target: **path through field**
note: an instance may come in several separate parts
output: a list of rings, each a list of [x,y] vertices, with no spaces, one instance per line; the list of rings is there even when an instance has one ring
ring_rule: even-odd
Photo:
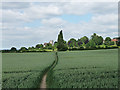
[[[58,56],[56,51],[55,53],[55,60],[51,66],[43,76],[42,79],[40,86],[40,89],[42,89],[46,90],[47,86],[46,83],[47,73],[55,67],[58,61]]]
[[[42,81],[40,87],[41,89],[46,88],[46,81],[47,73],[43,76]]]

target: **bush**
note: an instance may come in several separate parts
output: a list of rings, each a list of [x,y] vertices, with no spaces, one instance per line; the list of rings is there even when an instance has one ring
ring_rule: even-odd
[[[117,44],[117,46],[120,46],[120,41],[118,41]]]
[[[65,46],[60,49],[58,50],[61,51],[65,51],[69,49],[67,48],[69,47]]]
[[[77,48],[72,48],[72,50],[77,50]]]
[[[48,49],[52,49],[52,47],[48,47]]]
[[[99,46],[95,47],[98,49],[101,49],[101,47]]]
[[[85,47],[81,46],[80,45],[79,50],[83,50],[84,48]]]
[[[110,45],[114,45],[114,42],[112,41],[111,40]]]

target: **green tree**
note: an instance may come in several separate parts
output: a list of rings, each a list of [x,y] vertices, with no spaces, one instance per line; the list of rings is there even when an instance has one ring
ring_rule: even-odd
[[[35,49],[35,47],[33,46],[30,48]]]
[[[31,51],[32,51],[32,47],[29,47],[28,50]]]
[[[78,46],[81,46],[85,48],[86,45],[84,44],[86,44],[90,41],[89,40],[87,36],[85,36],[79,39],[78,40]]]
[[[15,52],[18,50],[14,47],[13,46],[10,50],[10,51]]]
[[[21,47],[20,50],[20,52],[24,52],[28,50],[26,47]]]
[[[86,48],[90,48],[90,46],[89,41],[85,46]]]
[[[46,48],[48,49],[52,49],[53,48],[52,45],[53,44],[47,43]]]
[[[91,39],[88,44],[90,48],[95,48],[96,46],[95,42]]]
[[[120,47],[120,41],[119,41],[116,43],[118,47],[119,45]]]
[[[100,45],[104,44],[103,43],[103,37],[102,36],[98,36],[97,44]]]
[[[55,40],[54,45],[54,47],[57,47],[57,42]]]
[[[80,41],[81,41],[81,42],[86,44],[90,41],[89,40],[87,36],[85,36],[77,40]]]
[[[110,41],[110,45],[114,45],[114,41]]]
[[[57,49],[57,42],[55,40],[53,47],[53,51]]]
[[[72,47],[76,47],[77,42],[76,41],[74,38],[71,38],[68,42],[68,46],[74,48]]]
[[[31,51],[35,51],[35,49],[32,45],[32,47],[28,47],[28,50]],[[26,48],[26,50],[27,50],[27,49]]]
[[[43,45],[42,44],[38,44],[37,43],[36,48],[43,48]]]
[[[91,37],[91,38],[95,43],[97,45],[102,45],[103,44],[103,40],[102,36],[98,36],[95,32]]]
[[[105,40],[105,45],[111,45],[112,44],[111,39],[110,37],[106,37]]]
[[[80,40],[82,39],[78,39],[77,41],[77,45],[80,46],[84,43]]]
[[[106,37],[105,40],[106,41],[111,41],[111,38],[110,37]]]
[[[57,43],[58,41],[57,46],[58,51],[63,51],[67,50],[67,45],[66,45],[64,40],[63,39],[63,35],[62,30],[61,30],[58,36],[58,38]]]

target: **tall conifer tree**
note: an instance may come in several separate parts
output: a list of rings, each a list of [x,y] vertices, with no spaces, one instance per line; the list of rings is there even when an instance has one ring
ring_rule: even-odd
[[[63,35],[62,30],[61,30],[58,36],[58,41],[57,39],[58,43],[58,46],[57,44],[58,51],[63,51],[67,50],[67,46],[65,44],[63,39]]]

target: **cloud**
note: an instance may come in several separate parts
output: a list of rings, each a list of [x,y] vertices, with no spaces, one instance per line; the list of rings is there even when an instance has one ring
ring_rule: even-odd
[[[111,38],[119,36],[118,35],[118,25],[117,27],[118,21],[117,23],[118,19],[118,16],[115,14],[107,14],[103,15],[96,15],[92,17],[91,21],[87,22],[82,22],[75,24],[67,23],[64,28],[65,33],[66,37],[66,40],[71,39],[69,38],[73,37],[77,39],[81,37],[86,35],[87,36],[90,38],[90,37],[93,33],[97,33],[99,35],[103,36],[105,38],[106,36],[110,36]]]
[[[99,15],[92,17],[92,22],[95,23],[107,25],[116,25],[117,24],[118,16],[117,14],[107,14],[103,15]]]
[[[20,11],[7,10],[3,10],[2,12],[3,24],[4,22],[11,23],[9,22],[13,23],[11,22],[15,23],[18,22],[22,22],[27,21],[27,17],[26,19],[27,16],[26,15],[19,12]]]
[[[31,21],[35,19],[51,18],[52,17],[59,16],[63,14],[68,14],[79,15],[83,15],[89,13],[93,13],[98,15],[102,14],[115,13],[117,14],[117,10],[114,9],[117,9],[117,3],[94,3],[88,2],[90,3],[80,2],[63,3],[36,3],[38,4],[34,3],[24,3],[26,2],[21,3],[17,3],[13,2],[14,3],[7,3],[3,4],[3,13],[4,19],[2,20],[7,20],[14,21],[18,19],[18,20],[27,21]]]
[[[30,22],[36,19],[41,19],[46,18],[53,17],[57,15],[60,15],[62,12],[57,6],[53,5],[43,6],[42,4],[41,6],[37,4],[38,5],[31,3],[19,3],[21,4],[17,3],[5,3],[5,5],[3,5],[3,11],[2,9],[3,18],[3,22],[14,22],[16,23],[17,21],[21,22],[19,21],[26,22]]]
[[[18,48],[22,47],[23,46],[29,47],[30,46],[34,46],[39,43],[49,42],[49,38],[51,40],[55,40],[57,36],[58,32],[57,30],[56,32],[57,28],[56,30],[48,27],[44,27],[34,28],[24,27],[20,28],[22,27],[16,27],[18,28],[13,28],[9,29],[11,28],[7,29],[9,28],[4,29],[3,34],[3,44],[4,48],[9,48],[7,47],[12,48],[10,47],[14,46]]]
[[[61,13],[61,12],[58,7],[52,5],[48,5],[47,7],[44,6],[34,5],[30,7],[29,10],[27,8],[24,13],[29,17],[27,18],[33,19],[37,19],[46,18],[58,15],[62,14]]]
[[[2,2],[2,9],[20,9],[29,8],[30,7],[30,3],[26,2]]]
[[[99,3],[101,2],[87,2],[89,3],[83,2],[73,2],[69,3],[64,3],[62,7],[60,8],[62,8],[64,13],[70,14],[83,15],[87,13],[92,13],[101,15],[100,14],[116,13],[117,13],[117,10],[114,10],[118,8],[118,4],[113,2],[112,3],[108,3],[107,1],[107,3],[103,2]]]
[[[75,39],[81,38],[81,37],[86,35],[87,36],[90,38],[91,34],[96,33],[99,35],[101,35],[105,38],[106,36],[115,37],[118,35],[117,30],[118,30],[117,23],[118,25],[117,8],[117,3],[81,3],[79,2],[75,3],[71,2],[73,3],[61,2],[63,3],[5,3],[7,4],[3,6],[2,10],[3,14],[2,12],[3,18],[2,16],[3,22],[2,21],[3,27],[2,26],[3,35],[3,48],[9,48],[13,46],[19,48],[22,46],[30,46],[35,45],[38,43],[50,42],[48,41],[51,40],[57,40],[57,36],[61,28],[62,30],[63,28],[64,38],[66,40],[67,40],[71,38],[77,38]],[[74,22],[72,23],[67,20],[61,18],[62,15],[73,15],[84,16],[88,14],[91,14],[89,21],[85,22],[83,20],[79,22],[75,23]],[[34,25],[36,20],[41,22],[39,23],[42,24],[37,26],[39,27],[34,26],[34,28],[31,23],[30,25],[32,26],[26,26],[25,23],[29,23],[27,24],[34,22]]]
[[[52,26],[56,26],[63,25],[67,22],[65,21],[60,18],[51,18],[49,19],[42,19],[41,23],[45,25]]]

